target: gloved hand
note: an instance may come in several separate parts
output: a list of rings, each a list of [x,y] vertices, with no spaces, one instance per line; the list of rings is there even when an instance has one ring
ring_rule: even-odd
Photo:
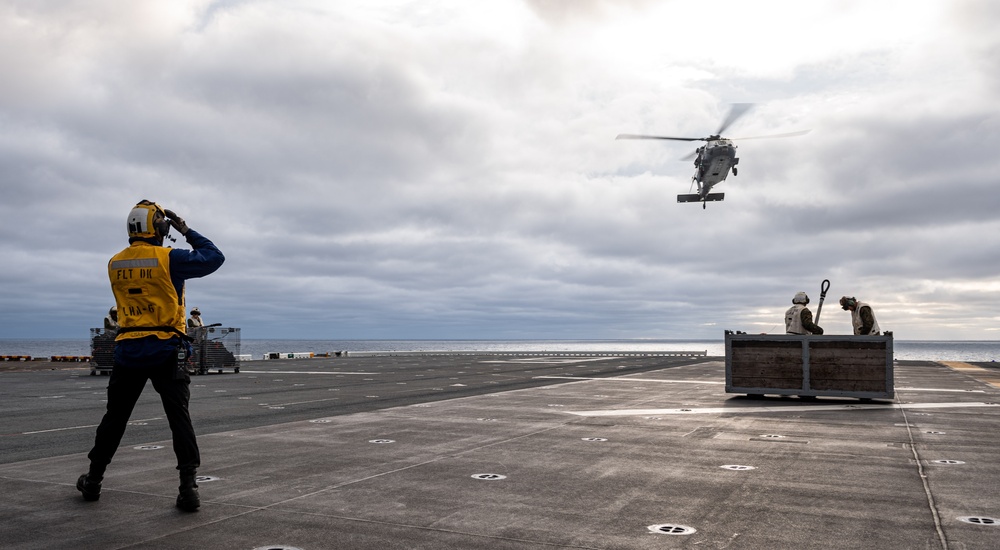
[[[185,221],[172,211],[165,209],[164,212],[166,215],[171,226],[175,228],[181,235],[186,235],[189,229]]]

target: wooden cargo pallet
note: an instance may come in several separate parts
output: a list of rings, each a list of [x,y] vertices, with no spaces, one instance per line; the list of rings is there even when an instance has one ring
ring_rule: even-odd
[[[726,352],[726,392],[753,395],[775,394],[805,396],[836,396],[866,398],[890,398],[894,397],[892,335],[872,336],[815,336],[727,334],[725,342]]]

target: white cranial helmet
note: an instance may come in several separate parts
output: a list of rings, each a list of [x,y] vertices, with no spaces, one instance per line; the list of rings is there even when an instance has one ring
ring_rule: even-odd
[[[806,293],[800,290],[793,298],[792,303],[795,304],[809,304],[809,299]]]

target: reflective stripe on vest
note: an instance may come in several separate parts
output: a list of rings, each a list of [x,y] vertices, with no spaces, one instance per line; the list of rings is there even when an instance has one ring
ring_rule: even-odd
[[[160,339],[169,339],[185,332],[185,311],[183,295],[179,296],[171,280],[169,254],[171,249],[152,245],[144,242],[137,242],[113,256],[108,265],[109,277],[119,313],[119,332],[115,340],[131,339],[154,336]]]

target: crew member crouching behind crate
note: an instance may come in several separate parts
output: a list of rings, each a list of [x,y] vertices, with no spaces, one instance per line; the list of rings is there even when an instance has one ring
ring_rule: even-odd
[[[814,323],[811,311],[806,306],[809,302],[809,298],[805,292],[798,292],[792,299],[793,306],[786,311],[785,315],[786,333],[798,335],[823,334],[823,329]]]
[[[179,216],[145,199],[131,210],[127,222],[130,246],[114,256],[108,264],[109,277],[119,313],[119,328],[115,343],[114,364],[108,387],[107,410],[97,430],[94,448],[89,452],[90,470],[78,479],[77,486],[87,501],[98,501],[105,471],[120,443],[133,408],[148,379],[160,396],[171,430],[181,479],[176,506],[185,511],[196,511],[200,505],[195,476],[200,463],[200,455],[188,408],[190,378],[178,360],[192,352],[185,332],[184,280],[213,274],[222,264],[225,257],[211,241],[188,227]],[[171,226],[184,236],[193,250],[162,248]]]

